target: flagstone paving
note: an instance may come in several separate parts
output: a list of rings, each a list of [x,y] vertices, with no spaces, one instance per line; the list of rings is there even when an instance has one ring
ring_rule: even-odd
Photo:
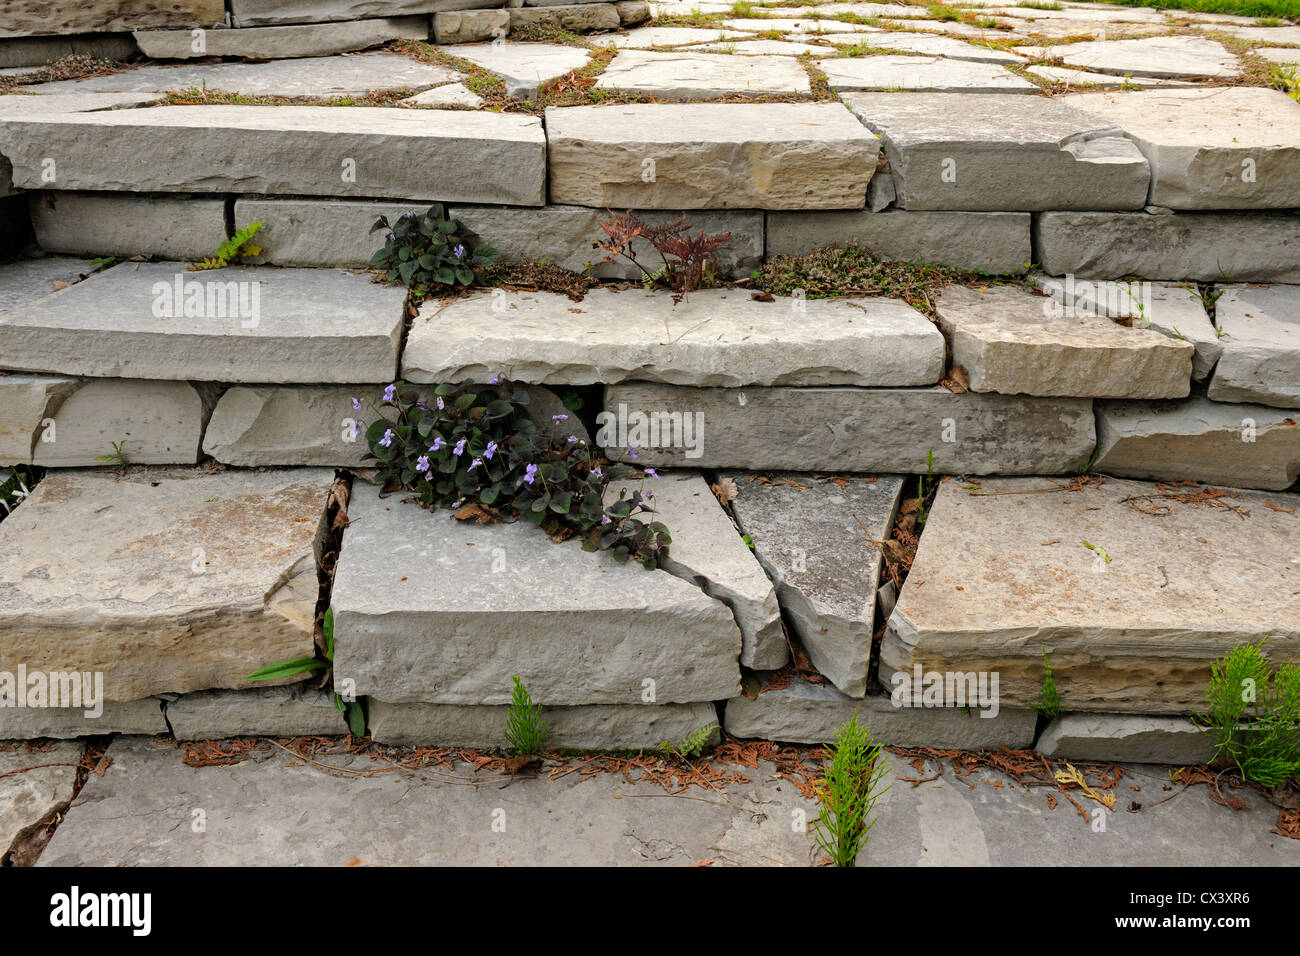
[[[618,53],[596,82],[596,89],[645,94],[664,100],[712,99],[732,93],[766,94],[811,93],[810,80],[805,70],[790,58],[755,56],[740,57],[691,51],[664,52],[631,50]]]

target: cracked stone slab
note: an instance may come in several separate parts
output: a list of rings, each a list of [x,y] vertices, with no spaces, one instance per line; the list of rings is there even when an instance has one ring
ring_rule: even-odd
[[[655,292],[593,290],[577,305],[563,295],[544,293],[483,294],[423,305],[408,335],[401,376],[408,381],[426,383],[472,379],[484,381],[493,373],[528,383],[582,385],[637,380],[699,386],[792,385],[924,385],[936,382],[943,374],[943,340],[937,329],[920,313],[899,300],[879,298],[754,301],[747,292],[699,289],[674,307],[670,296]]]
[[[953,363],[966,369],[973,391],[1046,396],[1078,396],[1124,398],[1179,398],[1189,394],[1194,345],[1149,328],[1127,327],[1089,310],[1063,306],[1059,300],[1012,287],[994,287],[981,291],[954,285],[946,287],[936,302],[939,323],[949,343]]]
[[[950,59],[900,55],[896,56],[877,55],[819,60],[815,64],[826,74],[830,90],[837,92],[861,90],[898,90],[944,92],[977,92],[1038,93],[1039,87],[996,64]]]
[[[1282,209],[1300,206],[1300,103],[1279,90],[1250,87],[1072,94],[1064,99],[1067,104],[1122,127],[1146,157],[1151,167],[1150,203],[1178,210]]]
[[[1060,55],[1063,65],[1099,73],[1128,74],[1158,78],[1230,78],[1239,75],[1241,68],[1237,58],[1218,42],[1207,38],[1186,36],[1158,36],[1132,39],[1083,41],[1045,48],[1049,55]]]
[[[177,740],[219,739],[240,736],[262,736],[285,737],[347,733],[345,717],[334,705],[333,692],[327,689],[301,687],[266,687],[247,684],[237,690],[215,690],[184,694],[176,700],[166,703],[166,717]]]
[[[557,545],[529,522],[477,525],[454,521],[448,512],[426,512],[396,495],[384,500],[367,487],[352,496],[332,597],[336,636],[335,680],[354,680],[357,695],[379,696],[391,703],[508,704],[514,675],[519,675],[537,702],[548,705],[641,703],[649,686],[657,703],[687,703],[731,697],[739,688],[740,633],[728,608],[668,572],[615,562],[607,552],[586,553],[575,539]]]
[[[837,104],[831,103],[695,104],[639,104],[550,108],[546,109],[551,201],[604,208],[692,209],[697,208],[799,209],[863,208],[879,148],[878,139]]]
[[[1045,756],[1101,762],[1121,762],[1191,766],[1207,763],[1214,757],[1214,738],[1200,730],[1187,718],[1160,717],[1126,714],[1090,714],[1064,714],[1053,719],[1040,736],[1036,749]]]
[[[179,261],[195,261],[210,256],[226,239],[224,199],[139,196],[128,193],[54,192],[34,193],[28,206],[38,245],[50,252],[98,257],[154,256]]]
[[[723,21],[723,26],[730,29],[755,33],[765,33],[770,31],[797,34],[842,33],[846,32],[875,33],[882,32],[879,28],[836,20],[807,17],[794,18],[773,16],[761,18],[732,18]]]
[[[689,704],[609,704],[545,707],[543,717],[548,725],[546,748],[572,749],[652,750],[667,742],[675,744],[711,724],[716,728],[708,738],[710,748],[721,741],[716,708],[712,701]],[[413,703],[390,704],[371,697],[369,704],[372,739],[390,745],[495,748],[508,747],[505,735],[509,707]]]
[[[103,672],[105,700],[129,701],[160,693],[246,686],[245,676],[268,663],[312,654],[314,617],[318,593],[316,559],[333,471],[303,469],[268,472],[224,472],[208,475],[180,469],[132,468],[123,477],[101,472],[61,471],[48,473],[20,508],[0,524],[0,656],[33,671]]]
[[[89,260],[63,257],[46,257],[46,258],[22,260],[0,264],[0,320],[17,309],[50,295],[63,286],[75,283],[91,273],[94,267]]]
[[[619,49],[648,49],[656,47],[672,47],[700,43],[751,37],[751,33],[735,30],[679,27],[638,27],[625,33],[598,37],[592,41],[604,46],[612,46]]]
[[[878,586],[882,564],[880,552],[867,538],[882,541],[889,537],[903,489],[903,478],[852,479],[846,486],[800,473],[784,474],[771,484],[754,480],[746,473],[728,473],[740,492],[731,503],[738,525],[753,543],[755,554],[774,584],[783,611],[818,671],[849,697],[862,698],[866,693]]]
[[[787,57],[771,56],[738,56],[683,50],[671,52],[635,50],[618,52],[594,85],[598,89],[649,95],[661,100],[697,100],[712,99],[736,93],[755,94],[811,94],[809,75],[800,64]]]
[[[757,696],[735,696],[726,703],[724,722],[728,735],[796,743],[822,744],[834,741],[836,730],[857,714],[859,724],[866,726],[875,741],[883,746],[970,750],[999,748],[1024,749],[1033,744],[1037,715],[1031,710],[995,710],[971,706],[969,711],[954,707],[896,707],[888,697],[849,698],[829,683],[814,683],[797,675],[772,687],[767,686],[774,674],[757,678]]]
[[[1286,490],[1300,477],[1300,427],[1296,413],[1258,405],[1220,403],[1194,395],[1186,399],[1166,402],[1097,402],[1098,444],[1094,470],[1104,474],[1169,481],[1203,481],[1232,487]]]
[[[563,45],[539,43],[512,43],[504,41],[486,44],[454,45],[442,48],[446,53],[471,62],[502,77],[505,82],[507,96],[527,99],[536,95],[541,84],[587,66],[590,54],[584,49]],[[489,199],[485,197],[485,201],[501,202],[501,199]]]
[[[367,277],[338,270],[281,270],[237,266],[216,272],[188,272],[182,263],[123,264],[12,312],[0,314],[0,353],[4,367],[88,376],[213,381],[237,378],[247,382],[317,382],[335,379],[382,381],[393,378],[402,326],[405,289],[370,283]],[[189,303],[196,307],[187,317],[179,314]]]
[[[0,743],[0,858],[7,856],[20,839],[33,832],[52,812],[67,805],[73,798],[78,770],[77,765],[85,756],[85,746],[71,742],[58,742],[36,750],[25,744]]]
[[[154,94],[136,93],[98,93],[71,92],[67,93],[48,93],[37,96],[17,93],[0,94],[0,121],[14,120],[51,114],[88,113],[120,110],[148,106],[159,101],[160,97]]]
[[[886,684],[895,671],[998,671],[1004,707],[1026,706],[1041,690],[1045,646],[1065,712],[1188,714],[1202,709],[1211,665],[1232,647],[1269,634],[1269,653],[1285,661],[1300,652],[1300,610],[1295,543],[1300,532],[1300,497],[1242,490],[1224,501],[1249,513],[1178,500],[1150,483],[1114,479],[1076,489],[1048,479],[984,478],[975,490],[941,483],[908,578],[889,621],[881,650],[880,674]]]
[[[381,387],[376,385],[266,386],[232,386],[219,397],[203,436],[203,453],[225,464],[246,467],[274,465],[361,466],[368,449],[363,435],[368,416],[353,410],[352,399],[372,400]]]
[[[1223,293],[1216,303],[1216,324],[1222,335],[1223,352],[1206,394],[1212,401],[1249,402],[1289,409],[1300,409],[1300,285],[1275,285],[1264,287],[1230,285],[1217,288]]]
[[[163,0],[159,2],[141,2],[137,0],[93,0],[89,3],[52,6],[43,0],[6,0],[4,24],[0,24],[0,37],[11,37],[121,32],[146,27],[188,27],[205,26],[224,20],[225,11],[222,0]]]
[[[946,474],[1054,474],[1073,471],[1088,461],[1095,444],[1094,420],[1090,398],[1037,398],[969,392],[957,395],[940,387],[919,389],[781,388],[706,389],[632,382],[606,387],[604,408],[616,422],[627,421],[619,442],[604,446],[609,457],[628,461],[627,446],[637,416],[679,416],[695,424],[691,442],[637,435],[638,465],[769,470],[805,470],[915,473],[924,470],[928,452],[933,451],[936,472]]]
[[[658,480],[612,482],[606,492],[607,503],[617,499],[621,493],[642,490],[651,496],[656,520],[668,525],[672,542],[659,567],[702,588],[705,592],[731,608],[742,635],[741,665],[760,670],[778,669],[787,663],[790,657],[781,622],[781,610],[771,581],[712,492],[709,483],[697,472],[663,472]]]
[[[0,740],[45,738],[64,739],[112,734],[152,735],[169,734],[160,698],[148,697],[128,702],[103,701],[97,706],[103,710],[96,716],[87,716],[87,707],[55,708],[0,707]]]
[[[1147,161],[1117,125],[1065,105],[1059,100],[994,93],[845,93],[840,96],[857,118],[884,139],[883,149],[897,188],[899,207],[912,209],[1004,211],[1138,209],[1146,205],[1150,171]]]
[[[207,29],[202,31],[203,46],[196,50],[193,30],[138,30],[132,35],[143,54],[151,59],[182,60],[206,57],[242,57],[250,59],[284,59],[324,56],[368,49],[398,39],[427,40],[430,34],[429,16],[403,16],[341,22],[228,29]]]

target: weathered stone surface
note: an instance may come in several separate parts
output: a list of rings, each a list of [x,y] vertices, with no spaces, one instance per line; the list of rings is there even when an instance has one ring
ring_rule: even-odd
[[[831,91],[878,90],[899,90],[945,92],[980,92],[1037,93],[1039,87],[997,64],[974,62],[968,60],[884,55],[817,60],[816,64],[827,76]]]
[[[535,96],[542,84],[586,66],[590,57],[586,50],[570,46],[541,43],[512,43],[502,41],[489,44],[459,45],[447,47],[445,52],[469,61],[502,77],[508,96],[525,99]],[[500,199],[490,199],[485,197],[484,201],[505,202]]]
[[[1273,62],[1286,65],[1300,65],[1300,48],[1258,48],[1251,50],[1252,54]]]
[[[725,27],[736,30],[758,32],[778,31],[788,33],[816,34],[826,32],[874,33],[881,32],[878,28],[864,25],[809,17],[790,18],[773,16],[758,18],[746,17],[726,19],[722,22]]]
[[[650,11],[649,4],[643,0],[619,0],[613,4],[619,15],[621,24],[625,27],[632,26],[642,23],[650,18]]]
[[[373,401],[376,385],[311,386],[266,386],[235,386],[227,390],[218,401],[203,437],[203,452],[226,464],[250,467],[269,465],[314,465],[359,466],[368,449],[362,433],[372,414],[353,410],[352,397]]]
[[[421,201],[399,202],[378,202],[362,200],[312,200],[239,198],[234,207],[235,223],[241,226],[257,221],[264,223],[254,241],[265,251],[247,260],[253,263],[303,267],[364,267],[383,244],[385,232],[369,232],[378,218],[384,215],[391,223],[408,212],[424,213],[431,204]]]
[[[599,30],[618,30],[622,21],[612,3],[589,2],[575,4],[571,3],[534,7],[513,8],[509,12],[509,22],[511,30],[526,30],[530,28],[556,28],[572,32]]]
[[[809,209],[864,208],[867,182],[875,169],[879,140],[835,103],[770,103],[766,104],[640,104],[599,107],[550,108],[546,111],[551,201],[600,207],[676,209],[714,208]],[[653,163],[651,182],[646,180],[647,160]]]
[[[0,317],[0,363],[9,368],[103,377],[290,383],[348,380],[386,381],[393,377],[403,322],[404,288],[369,283],[368,277],[337,270],[281,270],[234,266],[217,272],[190,273],[179,263],[160,262],[117,267]],[[184,315],[187,302],[200,307],[201,315]]]
[[[1045,646],[1065,712],[1184,714],[1203,709],[1211,663],[1234,646],[1269,634],[1269,654],[1286,661],[1300,652],[1300,602],[1294,583],[1295,542],[1300,531],[1300,501],[1293,496],[1244,491],[1226,502],[1250,516],[1162,493],[1157,486],[1127,480],[1074,489],[1043,479],[985,479],[975,491],[942,483],[906,583],[888,625],[881,650],[880,679],[887,684],[896,670],[999,671],[1003,707],[1025,706],[1041,689]]]
[[[81,383],[78,379],[60,376],[0,375],[0,464],[29,463],[44,422]],[[7,473],[0,473],[0,486],[4,483]]]
[[[52,428],[45,426],[42,419],[31,420],[28,425],[36,465],[47,467],[94,467],[103,464],[96,457],[114,454],[114,443],[119,441],[128,460],[134,464],[194,464],[198,459],[198,448],[203,425],[203,404],[197,391],[187,382],[164,382],[127,379],[100,379],[81,382],[49,415],[54,423]],[[6,392],[12,377],[0,378],[0,393]]]
[[[867,207],[873,213],[877,213],[886,209],[895,202],[897,195],[892,176],[887,172],[877,172],[870,181],[868,189]]]
[[[454,205],[451,213],[511,262],[547,262],[572,271],[589,271],[600,278],[634,280],[643,278],[639,269],[622,259],[608,263],[601,252],[592,248],[593,241],[605,236],[599,222],[610,219],[609,211],[582,206],[556,205],[534,208]],[[762,265],[764,253],[764,216],[762,212],[734,210],[696,210],[686,215],[692,236],[702,231],[710,235],[730,233],[732,238],[715,252],[717,274],[727,278],[743,278]],[[682,216],[684,211],[637,211],[638,218],[651,225],[667,224]],[[630,250],[642,263],[656,261],[656,252],[644,239],[634,239]]]
[[[1155,78],[1105,74],[1063,67],[1041,66],[1032,66],[1027,68],[1028,72],[1054,83],[1064,83],[1074,85],[1092,85],[1106,87],[1135,86],[1139,87],[1156,86],[1184,85],[1182,81],[1154,79]]]
[[[452,83],[429,90],[404,100],[404,102],[424,106],[449,107],[456,106],[477,109],[483,105],[483,99],[471,91],[463,83]]]
[[[767,255],[801,255],[833,244],[864,247],[882,259],[946,264],[958,269],[980,270],[995,274],[1021,272],[1032,257],[1029,213],[920,211],[893,209],[883,213],[847,212],[774,212],[767,215]],[[872,178],[872,186],[883,177],[878,173]]]
[[[56,36],[37,36],[14,38],[0,38],[0,68],[39,67],[70,55],[85,54],[101,58],[126,61],[136,54],[137,49],[130,33],[99,33]]]
[[[938,36],[928,33],[916,33],[897,31],[872,33],[866,42],[855,34],[849,34],[848,44],[864,42],[871,46],[957,60],[1001,64],[1014,64],[1023,62],[1021,57],[1003,50],[944,36]],[[844,34],[830,34],[822,38],[832,42],[845,43]]]
[[[1238,75],[1241,69],[1236,57],[1227,51],[1220,43],[1206,38],[1185,36],[1160,36],[1134,39],[1087,41],[1048,47],[1052,55],[1059,55],[1066,66],[1102,73],[1156,77],[1189,78],[1209,77],[1226,78]]]
[[[1149,202],[1178,210],[1270,209],[1300,207],[1300,104],[1281,91],[1254,87],[1227,87],[1152,91],[1076,94],[1064,99],[1070,105],[1123,128],[1149,161],[1152,176]]]
[[[635,425],[634,416],[690,415],[695,429],[692,443],[665,441],[637,444],[638,463],[657,466],[685,465],[690,467],[914,473],[924,469],[928,451],[933,451],[935,471],[945,474],[1053,474],[1071,471],[1088,460],[1094,446],[1094,421],[1089,398],[1047,399],[976,393],[955,394],[941,388],[917,389],[774,388],[700,389],[641,383],[626,383],[606,388],[605,409]],[[605,447],[608,455],[626,460],[626,431]]]
[[[508,34],[511,24],[511,12],[503,9],[472,10],[436,13],[433,17],[434,39],[441,44],[466,43],[490,39]]]
[[[46,251],[95,257],[155,256],[178,261],[197,260],[211,255],[226,239],[223,198],[150,197],[121,193],[40,192],[31,195],[30,213],[38,244]]]
[[[234,192],[295,195],[408,197],[413,199],[541,205],[544,199],[546,141],[538,118],[513,114],[311,106],[211,106],[182,106],[10,119],[0,126],[17,185],[41,189],[42,158],[57,155],[59,183],[62,188],[140,192]],[[355,177],[340,175],[355,167]]]
[[[148,697],[128,702],[104,701],[97,706],[103,710],[98,717],[86,717],[87,707],[58,708],[0,707],[0,739],[29,739],[44,738],[65,739],[113,734],[152,735],[169,733],[169,729],[163,712],[161,699]]]
[[[768,303],[754,302],[747,292],[699,289],[674,307],[667,293],[591,290],[579,305],[559,294],[506,292],[504,299],[493,293],[425,303],[410,330],[402,361],[402,378],[415,382],[482,380],[495,373],[528,383],[583,385],[635,380],[699,386],[792,385],[924,385],[936,382],[943,373],[943,337],[923,315],[899,300],[878,298],[797,300],[784,298]]]
[[[60,257],[48,257],[0,264],[0,320],[17,309],[52,294],[64,285],[78,282],[94,268],[89,260]]]
[[[3,20],[0,24],[0,37],[13,37],[126,31],[145,28],[180,27],[207,27],[224,20],[225,12],[222,0],[100,0],[85,4],[53,4],[44,0],[6,0]]]
[[[1276,285],[1264,288],[1236,285],[1219,288],[1224,293],[1216,302],[1216,324],[1222,336],[1223,352],[1206,393],[1211,400],[1226,402],[1249,402],[1289,409],[1300,409],[1300,286]]]
[[[353,495],[332,595],[336,637],[335,680],[354,680],[357,695],[382,695],[389,702],[508,704],[514,675],[519,675],[536,701],[548,705],[642,703],[646,680],[653,681],[655,703],[686,703],[734,696],[739,686],[740,633],[728,609],[693,586],[663,571],[648,571],[634,563],[618,565],[607,553],[585,554],[575,539],[558,545],[529,523],[474,525],[454,521],[447,512],[431,513],[364,488]]]
[[[74,796],[78,772],[77,766],[85,756],[84,746],[69,742],[59,742],[37,752],[22,744],[0,744],[0,858],[7,856],[21,838],[35,831],[54,811],[64,809]]]
[[[312,630],[318,593],[316,558],[332,471],[307,469],[257,473],[225,472],[194,477],[191,470],[133,469],[121,478],[108,473],[59,471],[47,474],[20,508],[0,524],[0,657],[30,670],[103,672],[105,700],[128,701],[159,693],[246,686],[245,676],[266,663],[313,654]]]
[[[749,474],[729,474],[740,492],[731,505],[741,530],[753,543],[755,554],[774,584],[781,607],[817,670],[845,694],[859,699],[865,696],[881,562],[880,551],[867,538],[888,539],[902,491],[903,479],[891,477],[852,481],[846,486],[797,473],[773,484],[751,481]]]
[[[682,48],[682,52],[688,51],[714,52],[749,56],[760,55],[764,56],[777,55],[789,57],[796,57],[806,53],[821,56],[826,54],[827,48],[823,46],[779,40],[761,39],[738,41],[727,41],[698,45]]]
[[[1282,43],[1296,45],[1300,45],[1300,26],[1295,25],[1266,27],[1237,25],[1214,28],[1231,34],[1243,40],[1265,43]]]
[[[706,100],[737,93],[754,94],[810,94],[811,90],[808,74],[799,63],[787,57],[761,56],[738,56],[682,50],[672,52],[627,50],[618,53],[596,82],[596,88],[648,95],[660,100]]]
[[[100,93],[68,92],[35,95],[19,94],[0,94],[0,121],[40,118],[53,114],[86,113],[120,110],[150,105],[159,101],[160,96],[150,93]],[[6,136],[5,145],[9,153],[9,142]]]
[[[334,735],[348,732],[344,716],[334,705],[333,692],[327,689],[310,689],[302,687],[264,687],[246,684],[242,689],[206,691],[183,695],[178,699],[166,704],[166,718],[178,740],[218,739],[239,736],[262,736],[285,737],[305,735]]]
[[[400,16],[467,9],[489,8],[501,6],[503,0],[229,0],[234,26],[241,28],[300,23],[359,20],[377,17]]]
[[[966,369],[972,391],[1030,395],[1135,398],[1176,398],[1188,395],[1194,351],[1192,343],[1136,326],[1130,328],[1083,310],[1066,308],[1055,298],[1034,295],[1015,287],[995,287],[980,291],[950,284],[936,301],[939,323],[949,344],[953,363]]]
[[[1118,127],[1052,100],[1007,94],[917,93],[844,93],[841,98],[868,128],[882,136],[901,208],[954,210],[1137,209],[1145,205],[1150,174],[1147,162]]]
[[[1146,213],[1093,213],[1047,212],[1038,217],[1034,258],[1050,274],[1113,279],[1131,275],[1154,280],[1195,281],[1221,281],[1228,276],[1237,281],[1262,281],[1300,282],[1300,216],[1293,213],[1267,214],[1201,214],[1153,215]]]
[[[1097,402],[1098,444],[1095,470],[1104,474],[1170,481],[1193,480],[1236,487],[1285,490],[1300,477],[1300,428],[1293,413],[1257,405],[1226,404],[1196,396],[1173,402]]]
[[[622,34],[600,37],[597,42],[604,46],[613,46],[617,48],[648,49],[656,47],[674,47],[690,44],[719,41],[729,39],[749,37],[753,35],[743,31],[720,29],[681,27],[655,27],[639,27]]]
[[[1214,756],[1213,738],[1198,729],[1190,720],[1183,718],[1142,716],[1127,714],[1067,714],[1055,718],[1042,733],[1036,749],[1045,756],[1101,762],[1134,762],[1186,766],[1206,763]]]
[[[211,56],[274,59],[321,56],[366,49],[397,39],[428,39],[431,24],[427,15],[359,20],[342,23],[315,23],[299,25],[203,30],[201,45],[190,30],[135,31],[133,36],[145,56],[156,59],[190,59]]]
[[[742,738],[758,738],[785,742],[819,744],[833,742],[837,729],[857,714],[858,722],[869,730],[874,740],[884,746],[971,750],[999,748],[1024,749],[1033,743],[1037,714],[1027,709],[998,711],[971,706],[969,711],[955,707],[895,707],[888,697],[849,698],[828,683],[815,684],[796,676],[786,686],[773,689],[762,688],[755,699],[742,695],[727,701],[723,724],[728,734]]]
[[[667,558],[660,562],[660,568],[693,583],[731,608],[742,635],[741,665],[758,670],[778,669],[786,664],[790,657],[781,622],[781,612],[773,585],[711,490],[708,482],[698,472],[661,473],[659,480],[612,482],[607,492],[606,501],[617,500],[620,492],[640,489],[652,496],[655,519],[668,525],[672,539]]]
[[[546,707],[542,718],[548,722],[546,748],[593,750],[653,750],[666,741],[675,744],[701,728],[718,724],[717,710],[711,701],[685,704],[606,704]],[[509,706],[475,706],[417,703],[390,704],[372,698],[369,705],[372,738],[381,743],[404,746],[439,746],[489,748],[508,747],[505,735]],[[720,731],[715,729],[707,744],[712,747],[720,741]]]

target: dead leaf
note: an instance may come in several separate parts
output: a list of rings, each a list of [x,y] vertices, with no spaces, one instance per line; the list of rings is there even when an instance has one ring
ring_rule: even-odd
[[[477,523],[490,523],[498,521],[500,512],[476,502],[471,502],[454,513],[455,519],[463,521],[473,521]]]
[[[963,366],[956,365],[951,368],[946,376],[941,380],[940,385],[954,394],[960,394],[969,391],[970,385],[969,375]]]
[[[756,291],[751,294],[751,300],[768,303],[774,302],[774,298],[771,294],[764,291]]]

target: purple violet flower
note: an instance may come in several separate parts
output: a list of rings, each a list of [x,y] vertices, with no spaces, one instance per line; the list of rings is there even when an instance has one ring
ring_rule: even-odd
[[[432,453],[436,452],[446,445],[446,441],[440,436],[438,436],[428,450]]]
[[[462,438],[453,449],[453,453],[458,457],[463,454],[467,443],[467,438]]]
[[[354,411],[359,412],[361,411],[361,406],[359,401],[356,397],[352,397],[351,400]]]
[[[536,464],[528,464],[526,467],[526,471],[523,480],[524,483],[530,485],[534,483],[538,467]]]
[[[395,384],[391,384],[385,388],[383,396],[383,401],[389,403],[394,402],[396,389]]]
[[[384,435],[380,441],[379,444],[384,447],[390,447],[394,434],[391,428],[385,430]]]
[[[423,455],[418,458],[416,466],[417,472],[422,473],[430,471],[430,465],[428,457]]]
[[[484,457],[490,461],[498,448],[496,441],[489,441],[484,453]]]
[[[482,459],[476,456],[472,461],[469,467],[467,468],[467,472],[471,472],[478,466],[482,465]]]

